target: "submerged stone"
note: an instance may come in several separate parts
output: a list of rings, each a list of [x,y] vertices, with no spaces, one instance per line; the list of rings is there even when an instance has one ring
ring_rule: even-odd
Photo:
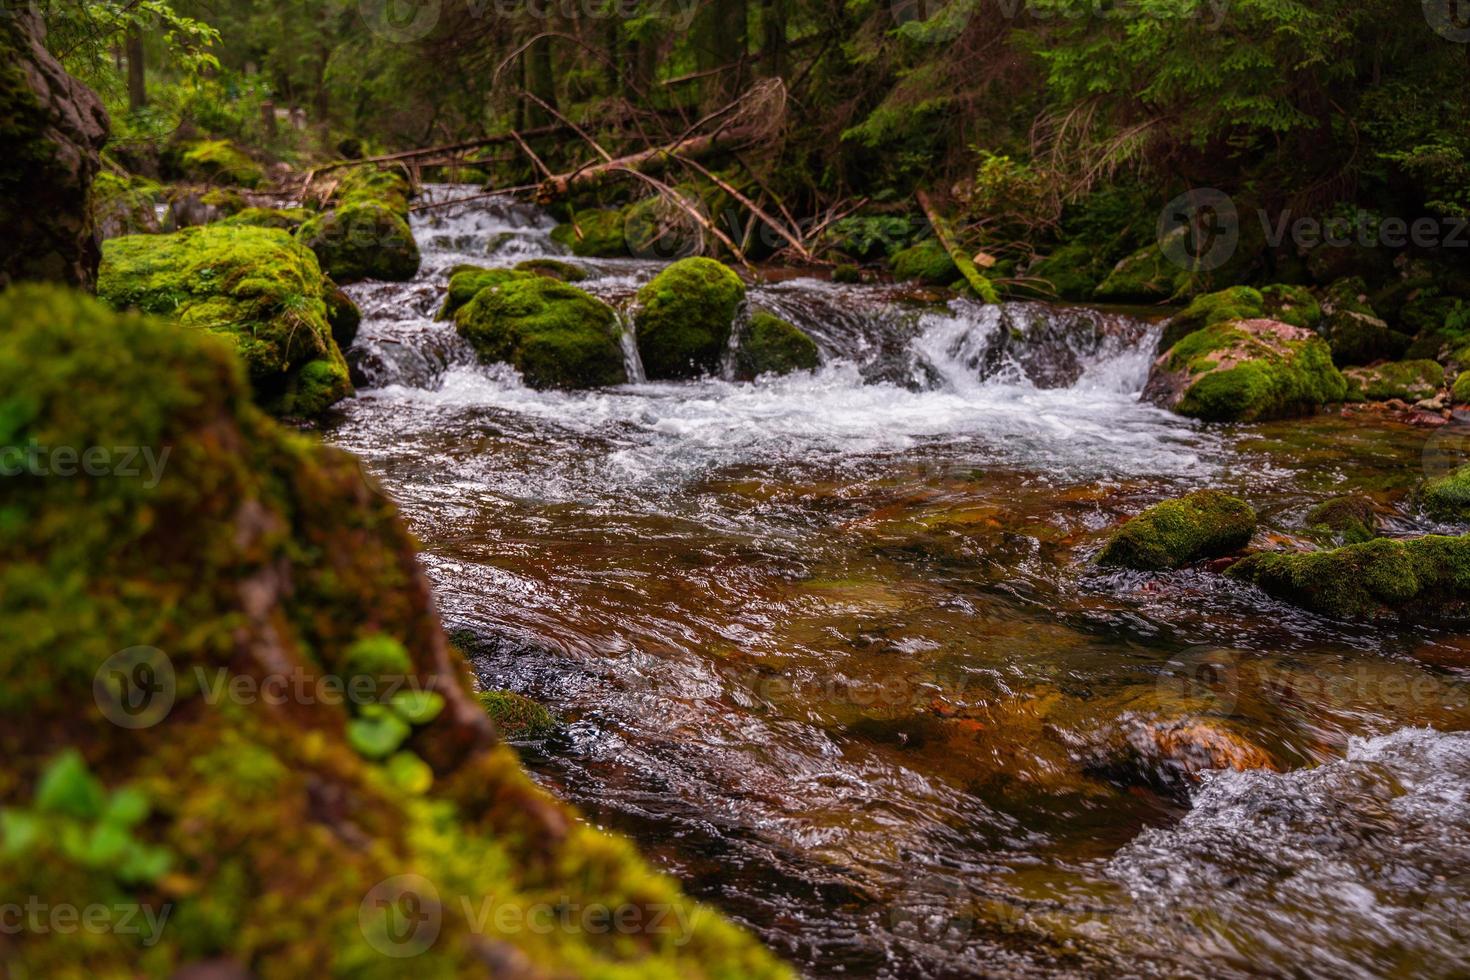
[[[1256,585],[1269,594],[1315,612],[1341,619],[1392,619],[1457,622],[1470,618],[1470,537],[1426,536],[1402,540],[1381,538],[1328,551],[1305,553],[1265,552],[1251,555],[1230,567],[1225,574]]]
[[[620,384],[627,380],[616,313],[606,303],[566,283],[523,273],[521,277],[479,290],[472,300],[455,314],[456,330],[473,345],[483,362],[512,364],[531,388],[584,388]]]
[[[751,316],[740,341],[737,364],[741,377],[747,380],[765,374],[785,375],[797,371],[813,371],[820,365],[820,355],[816,344],[806,332],[787,321],[765,312],[757,312]]]
[[[1155,362],[1143,394],[1144,399],[1187,416],[1215,422],[1258,421],[1309,414],[1326,403],[1342,401],[1348,392],[1346,382],[1334,366],[1328,345],[1313,332],[1271,320],[1244,320],[1217,324],[1187,335]]]
[[[1110,538],[1097,559],[1100,564],[1120,566],[1140,570],[1166,570],[1180,567],[1198,559],[1222,556],[1239,550],[1249,543],[1256,526],[1256,514],[1246,502],[1218,491],[1200,490],[1178,499],[1165,501],[1148,508],[1127,522]]]
[[[97,294],[116,308],[161,314],[181,324],[229,336],[244,360],[261,403],[278,414],[315,416],[352,392],[347,367],[328,322],[328,285],[313,254],[279,230],[208,225],[166,235],[127,236],[106,242]]]
[[[654,380],[691,378],[716,372],[728,344],[734,320],[745,297],[745,286],[737,275],[721,263],[708,258],[692,257],[671,264],[638,291],[636,317],[638,346],[647,377]]]

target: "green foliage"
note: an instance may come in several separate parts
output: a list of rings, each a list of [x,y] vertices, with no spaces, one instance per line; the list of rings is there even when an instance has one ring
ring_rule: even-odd
[[[579,257],[619,257],[628,255],[624,213],[617,210],[598,209],[581,211],[576,214],[575,221],[562,224],[553,230],[551,238],[566,247]]]
[[[455,314],[456,330],[474,346],[482,362],[510,364],[519,371],[527,385],[537,388],[584,388],[624,383],[627,379],[619,340],[620,330],[615,312],[606,303],[566,283],[523,273],[517,278],[479,290],[473,299]]]
[[[879,215],[857,215],[835,221],[823,236],[838,252],[855,260],[866,261],[889,258],[907,244],[916,230],[914,222],[907,217]]]
[[[1164,570],[1176,568],[1196,560],[1229,554],[1249,544],[1256,525],[1256,514],[1246,502],[1218,491],[1201,490],[1176,500],[1165,501],[1150,507],[1129,521],[1111,537],[1098,556],[1098,563],[1142,570]]]

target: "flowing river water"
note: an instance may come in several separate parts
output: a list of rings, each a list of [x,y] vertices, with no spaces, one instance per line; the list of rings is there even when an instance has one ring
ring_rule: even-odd
[[[1138,402],[1159,326],[1126,313],[1030,304],[921,306],[882,286],[839,286],[805,277],[751,287],[749,305],[792,319],[819,342],[822,369],[782,379],[631,384],[596,392],[533,392],[503,367],[481,367],[449,323],[434,321],[453,264],[503,265],[555,253],[548,217],[522,205],[490,199],[415,216],[425,266],[414,283],[352,286],[366,318],[350,357],[360,388],[325,435],[361,457],[419,535],[443,615],[484,686],[515,690],[548,705],[562,722],[552,735],[519,746],[535,778],[600,824],[632,835],[652,860],[757,934],[807,976],[1164,975],[1439,976],[1470,973],[1470,638],[1429,628],[1346,625],[1311,616],[1205,570],[1156,575],[1102,571],[1089,562],[1110,526],[1165,496],[1208,485],[1241,494],[1263,515],[1257,544],[1295,540],[1310,505],[1350,489],[1378,499],[1392,534],[1436,529],[1414,517],[1403,495],[1461,437],[1357,416],[1231,428],[1201,427]],[[620,305],[661,266],[657,261],[585,260],[586,288]],[[1201,771],[1224,760],[1246,770]]]

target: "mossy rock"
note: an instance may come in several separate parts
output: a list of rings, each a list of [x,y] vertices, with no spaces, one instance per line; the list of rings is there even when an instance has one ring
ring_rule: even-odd
[[[1099,564],[1153,571],[1173,569],[1200,559],[1228,555],[1246,546],[1254,535],[1257,515],[1245,501],[1215,490],[1203,490],[1151,506],[1130,520],[1114,533],[1098,556]]]
[[[817,346],[807,333],[789,322],[765,312],[758,312],[752,315],[741,338],[737,355],[737,367],[742,378],[749,379],[765,374],[783,375],[798,371],[811,371],[820,366],[820,354]]]
[[[1451,400],[1456,405],[1465,405],[1470,404],[1470,368],[1462,369],[1456,377],[1451,389]],[[1465,364],[1470,365],[1468,360]]]
[[[260,402],[279,414],[315,416],[352,392],[347,368],[328,321],[328,284],[314,255],[282,231],[249,227],[229,227],[216,224],[187,229],[174,234],[130,236],[105,242],[97,294],[117,309],[132,309],[168,316],[183,325],[229,336],[245,362]]]
[[[551,258],[535,258],[518,263],[515,267],[515,271],[534,274],[568,283],[580,282],[587,278],[587,272],[575,264]]]
[[[1462,466],[1442,477],[1426,482],[1418,491],[1418,501],[1425,511],[1438,520],[1457,522],[1470,520],[1470,465]]]
[[[456,330],[474,346],[482,362],[510,364],[517,369],[528,386],[539,389],[552,388],[577,389],[619,384],[627,381],[617,316],[609,305],[571,285],[533,275],[481,289],[472,300],[455,314]]]
[[[1306,522],[1309,530],[1318,537],[1330,540],[1338,545],[1364,542],[1379,537],[1379,520],[1376,507],[1372,499],[1361,495],[1345,495],[1331,498],[1316,505],[1308,511]]]
[[[361,309],[336,283],[329,281],[325,284],[324,299],[326,307],[326,315],[333,339],[341,350],[345,351],[355,341],[362,319]]]
[[[1098,285],[1108,276],[1109,270],[1105,262],[1100,259],[1098,249],[1078,242],[1060,246],[1049,255],[1033,263],[1027,271],[1027,276],[1043,279],[1050,283],[1058,297],[1070,300],[1085,300],[1091,298]]]
[[[654,380],[691,378],[718,371],[737,313],[745,298],[745,285],[735,273],[712,258],[690,257],[670,265],[638,291],[636,318],[638,346],[647,377]]]
[[[1347,368],[1343,373],[1348,383],[1348,399],[1353,400],[1382,401],[1392,399],[1399,399],[1411,402],[1433,397],[1443,386],[1445,372],[1442,366],[1433,360],[1415,360],[1381,364],[1370,367]]]
[[[391,207],[375,201],[347,203],[307,220],[297,231],[297,239],[316,254],[327,273],[337,282],[347,284],[369,279],[398,282],[411,280],[419,269],[421,258],[408,221]]]
[[[156,207],[164,200],[164,187],[155,181],[135,176],[121,176],[104,169],[94,181],[92,187],[92,214],[98,237],[103,240],[137,234],[156,234],[162,229]]]
[[[625,257],[629,254],[625,233],[623,211],[600,209],[576,212],[575,222],[561,223],[551,233],[552,240],[566,247],[575,255],[581,257]]]
[[[1263,302],[1263,315],[1267,318],[1302,328],[1315,330],[1319,327],[1322,317],[1321,305],[1309,289],[1298,285],[1274,284],[1263,287],[1260,291]]]
[[[1309,553],[1270,552],[1251,555],[1229,568],[1226,575],[1255,584],[1270,595],[1327,616],[1348,619],[1461,622],[1470,617],[1470,537],[1427,536],[1403,540],[1381,538],[1328,551]]]
[[[23,976],[172,976],[204,968],[262,977],[399,975],[405,961],[426,978],[484,976],[488,957],[524,976],[763,978],[790,975],[759,943],[647,866],[625,840],[597,831],[532,783],[470,693],[468,668],[442,633],[411,536],[391,500],[367,483],[353,457],[275,423],[253,406],[238,360],[222,338],[107,308],[77,294],[22,285],[0,293],[0,388],[6,392],[5,440],[19,445],[169,448],[157,481],[124,475],[8,478],[0,528],[0,618],[11,627],[0,653],[0,691],[6,771],[0,790],[6,827],[0,870],[9,892],[137,911],[138,930],[22,930],[6,937],[6,969]],[[485,907],[533,909],[548,901],[573,908],[607,907],[631,929],[571,916],[552,934],[472,913]],[[362,753],[349,734],[388,713],[409,731],[381,762]],[[364,694],[342,694],[364,644],[398,654]],[[436,911],[432,935],[385,910]],[[166,927],[155,933],[140,926],[166,912]],[[146,689],[123,686],[147,675]]]
[[[1168,299],[1181,294],[1189,280],[1188,274],[1170,261],[1158,243],[1151,243],[1119,261],[1094,290],[1093,299],[1116,302],[1150,302]]]
[[[952,259],[937,239],[927,238],[895,253],[890,260],[890,266],[896,278],[905,281],[918,281],[932,285],[947,286],[959,280],[961,276]]]
[[[1348,278],[1335,281],[1325,292],[1322,302],[1323,317],[1318,330],[1327,340],[1331,348],[1334,363],[1339,366],[1362,365],[1385,359],[1397,359],[1407,351],[1412,341],[1409,337],[1391,329],[1367,303],[1367,289],[1362,279]]]
[[[331,194],[329,203],[336,206],[353,204],[374,203],[383,205],[406,217],[413,190],[411,184],[401,171],[364,166],[351,168],[341,179]]]
[[[503,268],[486,268],[470,265],[460,265],[451,270],[446,298],[438,314],[438,319],[445,320],[451,318],[483,289],[526,278],[529,273]]]
[[[510,691],[500,690],[488,690],[477,693],[477,699],[496,726],[496,730],[504,737],[513,739],[542,737],[554,729],[557,723],[555,716],[543,706],[530,698]]]
[[[840,284],[857,284],[862,282],[862,272],[857,266],[849,264],[838,264],[831,273],[831,281]]]
[[[1326,343],[1312,331],[1269,320],[1244,320],[1213,325],[1186,336],[1156,362],[1144,391],[1144,398],[1180,414],[1212,422],[1260,421],[1309,414],[1325,404],[1344,400],[1348,384],[1334,366]]]
[[[179,156],[180,166],[185,177],[198,182],[256,188],[265,182],[265,170],[236,145],[227,140],[205,140],[186,145]]]
[[[1159,350],[1167,350],[1193,332],[1219,323],[1260,318],[1265,313],[1265,303],[1261,292],[1248,286],[1237,286],[1220,291],[1201,295],[1194,298],[1185,309],[1170,319],[1165,327],[1159,346]]]
[[[247,207],[221,220],[220,223],[233,226],[247,226],[278,229],[293,232],[306,222],[313,216],[313,212],[304,208],[292,208],[286,209],[254,207]]]

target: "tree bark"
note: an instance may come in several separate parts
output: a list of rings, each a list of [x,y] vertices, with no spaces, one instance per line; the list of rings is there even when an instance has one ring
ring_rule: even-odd
[[[127,30],[125,39],[127,66],[127,81],[130,111],[136,111],[148,105],[146,88],[145,57],[143,39],[138,27],[131,27]]]

